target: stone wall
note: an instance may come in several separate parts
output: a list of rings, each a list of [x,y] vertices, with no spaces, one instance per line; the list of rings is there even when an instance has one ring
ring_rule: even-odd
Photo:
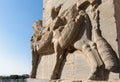
[[[113,50],[117,53],[117,57],[119,57],[120,52],[120,26],[119,20],[120,22],[120,1],[118,0],[101,0],[101,2],[97,9],[99,10],[99,25],[101,32],[101,33],[103,37],[111,46]],[[89,63],[90,65],[89,59],[86,59],[86,55],[82,52],[78,50],[75,51],[71,53],[68,53],[65,60],[63,61],[61,74],[60,79],[87,79],[88,75],[89,76],[91,69]],[[83,4],[81,3],[88,0],[85,0],[43,0],[43,27],[48,28],[51,26],[51,22],[53,22],[54,21],[52,17],[52,15],[56,15],[56,13],[53,13],[52,9],[54,8],[52,7],[58,8],[59,11],[59,8],[62,4],[62,6],[60,10],[58,15],[62,16],[61,15],[62,13],[75,4],[76,4],[80,1],[80,4]],[[40,51],[38,52],[40,56],[39,56],[38,60],[39,60],[37,63],[38,65],[36,69],[36,74],[35,78],[38,79],[51,79],[51,76],[54,70],[57,58],[56,54],[54,53],[49,53],[48,51],[47,55],[45,54],[40,54]],[[119,79],[119,73],[114,73],[110,72],[110,79]],[[91,20],[92,18],[91,12],[91,8],[89,5],[86,10],[86,12],[90,18]],[[94,0],[89,0],[92,1]],[[93,22],[95,21],[90,21]],[[49,30],[51,29],[46,29]],[[46,50],[47,52],[47,47]],[[57,9],[56,10],[57,12]],[[34,61],[33,62],[34,64]]]
[[[119,10],[120,10],[119,6],[120,2],[119,0],[104,0],[100,1],[102,2],[100,6],[99,5],[100,15],[100,27],[103,36],[110,44],[116,52],[118,56],[118,50],[120,43],[120,37],[119,39],[120,33],[120,27],[119,29],[120,24],[119,21],[120,17],[119,13],[120,14]],[[77,54],[80,52],[75,52],[73,53],[68,55],[61,75],[61,79],[77,79],[81,78],[82,79],[87,78],[88,74],[89,76],[90,69],[88,64],[84,57],[84,54],[80,53],[81,54]],[[57,6],[56,7],[63,3],[63,7],[62,7],[61,11],[63,11],[68,8],[72,5],[76,3],[78,1],[76,0],[43,0],[43,5],[44,3],[43,10],[43,26],[48,28],[51,22],[49,21],[52,21],[51,14],[52,10],[51,12],[53,6]],[[50,79],[51,74],[54,68],[54,67],[56,60],[56,56],[55,54],[52,54],[48,55],[42,56],[42,58],[38,65],[37,74],[36,78],[43,79]],[[119,78],[119,74],[111,73],[110,76],[110,78],[114,78],[115,79]],[[89,13],[89,9],[87,12]]]

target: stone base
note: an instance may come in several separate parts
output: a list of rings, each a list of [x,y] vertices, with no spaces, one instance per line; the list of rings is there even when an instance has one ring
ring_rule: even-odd
[[[107,81],[98,81],[86,80],[61,80],[63,79],[57,80],[47,80],[35,79],[26,79],[25,82],[120,82],[120,79],[115,79]]]
[[[50,80],[46,80],[36,79],[26,79],[25,82],[50,82]]]

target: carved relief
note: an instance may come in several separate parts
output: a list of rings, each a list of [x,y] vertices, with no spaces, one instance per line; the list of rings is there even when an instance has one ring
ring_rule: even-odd
[[[86,59],[88,59],[91,67],[91,73],[88,78],[88,79],[93,80],[107,80],[109,77],[109,72],[111,71],[115,72],[118,65],[118,60],[116,56],[117,56],[115,52],[110,45],[105,39],[102,35],[101,32],[99,22],[99,13],[100,15],[99,8],[98,8],[101,2],[100,0],[83,0],[81,3],[81,0],[78,0],[76,4],[73,5],[67,9],[61,12],[62,4],[61,5],[57,7],[53,7],[51,14],[52,19],[51,23],[49,27],[42,27],[42,25],[41,21],[36,21],[34,25],[33,24],[34,30],[34,34],[31,41],[32,45],[33,57],[33,64],[32,75],[31,73],[32,78],[35,78],[35,75],[39,59],[37,59],[39,55],[40,56],[42,57],[43,52],[44,54],[55,53],[56,55],[56,63],[53,72],[51,76],[51,79],[60,79],[60,77],[62,70],[63,64],[67,54],[72,51],[78,50],[82,52],[86,55]],[[90,17],[86,11],[87,7],[91,7],[90,12],[91,10],[91,14]],[[37,54],[37,58],[36,56]]]

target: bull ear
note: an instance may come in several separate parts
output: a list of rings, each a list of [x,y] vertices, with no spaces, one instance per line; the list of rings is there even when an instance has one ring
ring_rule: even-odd
[[[53,20],[57,17],[61,8],[62,4],[57,7],[58,8],[53,7],[51,12],[51,16]]]
[[[102,1],[100,0],[78,0],[77,4],[77,8],[80,10],[86,10],[86,9],[90,4],[95,6],[96,7],[102,3]]]
[[[100,0],[88,0],[90,3],[94,8],[95,9],[103,2]]]
[[[82,1],[84,0],[82,0],[79,0],[77,3],[77,9],[80,10],[85,10],[90,4],[91,3],[87,0]]]
[[[101,0],[87,0],[91,3],[89,4],[95,5],[96,4],[100,5],[101,4]]]

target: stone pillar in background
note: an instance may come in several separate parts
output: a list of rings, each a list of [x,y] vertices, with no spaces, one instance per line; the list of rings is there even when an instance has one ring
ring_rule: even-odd
[[[120,1],[118,0],[43,0],[43,22],[42,26],[36,26],[34,27],[42,28],[42,32],[38,29],[40,31],[37,36],[33,35],[33,40],[32,45],[34,45],[34,49],[39,53],[39,61],[37,61],[36,71],[37,72],[33,74],[36,74],[35,78],[40,79],[51,79],[52,76],[55,77],[57,76],[57,71],[55,69],[59,68],[58,78],[55,79],[74,79],[72,80],[79,79],[87,79],[88,77],[91,73],[90,60],[91,60],[95,62],[97,58],[97,61],[98,69],[99,70],[93,73],[98,73],[100,72],[97,72],[100,71],[105,68],[103,65],[103,68],[99,68],[99,64],[101,67],[102,63],[104,65],[106,63],[103,61],[110,60],[108,59],[103,60],[102,57],[99,57],[101,53],[105,53],[111,51],[110,54],[116,53],[116,57],[118,58],[120,53],[120,25]],[[68,27],[72,27],[72,25],[76,28],[80,28],[77,26],[81,26],[79,32],[77,31],[73,34],[77,33],[78,37],[72,40],[75,40],[72,42],[68,42],[68,45],[67,45],[63,48],[60,45],[59,41],[59,37],[62,36],[63,30]],[[94,34],[93,29],[96,26],[98,30],[99,28],[100,30],[102,35],[99,35],[108,42],[106,43],[105,44],[107,46],[112,46],[107,49],[108,50],[102,52],[101,49],[106,50],[102,47],[104,43],[100,45],[101,47],[98,47],[99,43],[95,42],[92,38]],[[94,47],[91,42],[95,43],[97,46],[97,51],[95,51],[98,54],[95,60],[94,60],[94,56],[90,56],[92,52],[90,51],[89,54],[86,47],[90,46]],[[110,72],[109,78],[112,79],[118,79],[119,77],[119,67],[118,60],[115,59],[115,60],[117,64],[118,68],[114,69],[117,71],[113,71],[117,73],[114,73]],[[85,31],[81,28],[83,27],[89,29],[86,27],[90,27],[92,28],[88,30],[92,33],[88,33],[90,37],[86,37],[87,35],[86,31]],[[76,46],[72,46],[75,44],[76,41],[80,41],[78,39],[83,40],[82,43],[76,44],[80,46],[81,46],[80,48],[76,48]],[[98,78],[97,79],[97,74],[96,74],[95,78],[91,77],[95,80],[102,80],[104,79]],[[72,9],[75,11],[74,15],[73,16]],[[96,11],[99,11],[98,15],[98,19]],[[61,67],[55,65],[59,63]],[[85,47],[85,51],[82,47],[82,45]],[[56,73],[56,76],[53,75],[53,72]],[[69,16],[70,13],[73,18]],[[71,7],[71,13],[69,10]],[[35,39],[39,37],[39,39],[35,40]],[[80,11],[83,10],[82,14]],[[76,22],[74,24],[73,20],[74,21]],[[68,24],[68,23],[72,23],[72,24]],[[92,47],[92,51],[94,51]],[[84,22],[80,21],[83,20]],[[82,32],[81,30],[83,30],[83,33]],[[72,45],[69,45],[70,44],[74,44]],[[82,36],[86,35],[85,36],[85,37]],[[76,8],[73,7],[75,6]],[[79,8],[78,10],[76,9]],[[55,30],[58,29],[57,31]],[[56,50],[54,49],[57,48]],[[93,65],[92,66],[94,69]]]

